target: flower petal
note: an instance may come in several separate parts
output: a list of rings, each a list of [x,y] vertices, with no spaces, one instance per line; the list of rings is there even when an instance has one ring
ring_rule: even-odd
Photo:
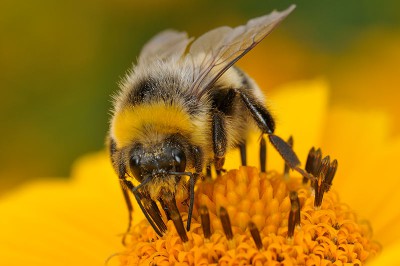
[[[111,167],[106,152],[88,156],[78,161],[73,172],[74,179],[67,181],[60,180],[54,181],[39,181],[26,186],[0,201],[0,211],[2,215],[0,222],[0,227],[8,230],[2,230],[2,236],[0,240],[0,255],[5,265],[22,265],[22,263],[33,265],[99,265],[104,264],[105,260],[115,252],[121,244],[121,236],[116,235],[116,232],[124,233],[128,220],[125,206],[116,176]],[[14,251],[19,251],[25,256],[18,256]],[[137,220],[143,220],[140,214]]]
[[[394,167],[398,164],[398,160],[400,151],[400,137],[395,140],[391,141],[385,145],[384,149],[377,154],[377,158],[373,163],[375,169],[371,169],[371,173],[377,177],[372,183],[376,185],[372,188],[368,188],[365,191],[367,198],[372,190],[373,194],[370,201],[364,202],[364,209],[369,210],[370,216],[366,216],[370,221],[373,227],[375,236],[380,242],[384,246],[397,242],[400,238],[400,207],[399,209],[400,195],[398,192],[400,185],[400,181],[398,176]],[[363,173],[367,174],[367,169]]]
[[[400,228],[396,231],[393,225],[400,223],[400,212],[396,204],[400,201],[400,195],[396,191],[400,185],[400,181],[394,173],[393,167],[398,164],[398,155],[400,151],[400,139],[394,140],[389,139],[389,119],[384,113],[376,112],[360,112],[336,108],[329,113],[327,127],[324,135],[326,141],[322,150],[338,160],[339,166],[332,188],[338,191],[343,201],[347,203],[355,209],[361,218],[368,218],[376,234],[377,239],[384,245],[391,243],[400,237]]]
[[[398,240],[397,242],[383,249],[381,254],[375,258],[375,259],[368,263],[369,266],[373,266],[392,265],[400,265],[400,255],[399,257],[400,249],[400,243]]]

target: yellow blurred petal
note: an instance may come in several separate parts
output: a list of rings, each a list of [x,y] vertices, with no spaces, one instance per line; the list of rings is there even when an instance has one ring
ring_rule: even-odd
[[[322,133],[326,123],[325,123],[328,110],[329,87],[325,79],[316,79],[309,81],[294,82],[280,87],[277,94],[272,95],[268,105],[271,107],[272,111],[276,118],[276,134],[286,139],[291,135],[294,137],[294,148],[300,158],[306,158],[309,150],[312,146],[321,144]]]
[[[69,181],[52,181],[46,180],[33,183],[22,188],[18,191],[0,201],[0,212],[2,216],[0,227],[8,230],[2,230],[0,241],[0,255],[5,265],[44,265],[43,263],[62,265],[100,265],[104,264],[105,259],[112,255],[121,246],[121,236],[116,233],[123,233],[127,226],[127,213],[117,178],[111,167],[106,153],[102,152],[94,155],[87,156],[78,161],[73,171],[74,178]],[[140,212],[136,221],[143,220]],[[17,256],[16,251],[25,256]]]
[[[394,231],[394,224],[400,224],[400,211],[396,204],[400,201],[399,195],[396,191],[400,184],[400,180],[394,173],[394,168],[398,162],[398,155],[400,151],[400,139],[394,140],[389,139],[389,119],[386,114],[379,112],[360,112],[336,108],[329,113],[326,130],[324,136],[325,142],[322,148],[324,152],[339,161],[339,167],[332,187],[338,191],[342,200],[354,208],[361,218],[367,218],[371,223],[377,239],[384,245],[394,242],[400,235],[400,227]],[[393,229],[387,231],[388,226]]]
[[[82,220],[93,219],[84,212],[80,211],[71,210],[68,203],[73,202],[81,208],[85,207],[89,208],[88,203],[94,204],[91,202],[80,202],[75,200],[74,193],[75,191],[64,182],[38,182],[22,189],[12,196],[2,201],[0,205],[0,210],[3,216],[0,225],[1,228],[7,228],[7,230],[2,230],[2,236],[0,242],[0,249],[2,260],[6,262],[6,265],[22,265],[20,260],[28,261],[31,259],[30,265],[35,265],[35,260],[52,262],[60,261],[60,265],[70,265],[75,262],[100,262],[101,258],[97,258],[92,245],[96,247],[99,254],[110,254],[112,249],[108,242],[104,242],[93,232],[86,230],[91,228],[86,228],[72,222],[68,218],[78,214]],[[18,250],[25,255],[20,258],[12,258],[13,255],[12,250]],[[67,254],[75,254],[72,256]]]
[[[395,265],[400,265],[400,255],[399,257],[400,251],[400,242],[398,241],[392,245],[389,246],[384,248],[381,254],[375,258],[375,259],[368,263],[369,266],[374,266]]]
[[[378,112],[359,112],[346,109],[334,108],[329,113],[327,120],[327,125],[325,129],[323,151],[338,159],[340,163],[340,169],[337,175],[341,176],[344,172],[346,175],[352,174],[355,169],[360,169],[371,164],[366,164],[365,160],[375,159],[377,152],[384,149],[388,137],[389,127],[389,119],[384,113]],[[348,180],[344,179],[344,185],[348,184]],[[339,186],[342,187],[342,182]]]
[[[376,177],[374,181],[370,182],[372,187],[369,187],[364,191],[365,195],[372,195],[366,198],[363,206],[362,211],[367,210],[369,215],[363,217],[368,217],[373,227],[376,239],[384,246],[394,243],[400,239],[400,207],[399,209],[400,195],[399,191],[400,183],[400,179],[395,168],[398,163],[400,148],[400,138],[395,139],[386,144],[384,149],[383,149],[377,154],[370,173]],[[368,174],[368,169],[367,167],[361,175]]]

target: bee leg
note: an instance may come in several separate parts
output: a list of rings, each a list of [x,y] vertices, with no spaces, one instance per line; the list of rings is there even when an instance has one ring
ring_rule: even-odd
[[[206,178],[210,180],[212,179],[212,176],[211,163],[208,163],[206,167]]]
[[[133,206],[131,197],[129,195],[130,186],[134,187],[133,186],[133,185],[125,180],[125,166],[122,164],[117,164],[116,162],[116,158],[114,158],[117,151],[116,145],[115,141],[111,138],[109,140],[109,149],[111,156],[111,160],[113,167],[117,170],[121,188],[128,211],[128,218],[129,218],[127,230],[123,236],[122,241],[122,243],[125,247],[126,243],[126,238],[130,232],[131,230],[133,218],[132,216],[133,210]]]
[[[214,160],[214,162],[216,169],[217,176],[220,176],[222,172],[226,172],[226,170],[222,168],[224,164],[225,161],[225,157],[219,158],[215,157]]]
[[[129,233],[130,233],[133,219],[132,216],[133,211],[133,207],[131,199],[128,193],[128,191],[126,185],[125,185],[123,180],[120,179],[120,184],[126,204],[127,205],[129,218],[128,227],[124,235],[123,236],[122,243],[125,247],[126,243],[126,238]]]
[[[249,111],[252,117],[258,126],[264,134],[268,134],[269,140],[274,147],[285,161],[289,167],[303,174],[305,172],[299,168],[300,162],[297,156],[294,152],[290,145],[278,136],[274,135],[273,133],[275,129],[275,124],[274,120],[272,116],[265,107],[250,95],[242,90],[235,90],[240,96],[244,104]]]
[[[290,144],[289,144],[277,135],[270,134],[268,137],[270,142],[278,152],[285,161],[288,167],[292,169],[298,170],[298,169],[300,165],[300,161],[297,156],[294,152]]]
[[[220,174],[222,168],[225,161],[225,157],[227,146],[226,125],[225,116],[221,111],[217,110],[215,110],[213,114],[212,121],[212,135],[213,143],[214,159],[214,163],[216,168],[217,174]]]
[[[267,149],[265,137],[261,136],[260,147],[259,157],[260,161],[260,171],[262,172],[266,172],[267,156]]]
[[[201,172],[199,173],[194,173],[194,174],[190,176],[189,183],[189,200],[190,198],[189,205],[188,215],[187,226],[186,228],[188,232],[190,230],[192,214],[193,213],[194,201],[195,192],[194,191],[195,185],[197,180],[201,174]]]
[[[187,226],[186,228],[188,232],[190,229],[192,214],[193,213],[195,190],[194,192],[196,181],[200,178],[204,179],[203,178],[202,169],[203,171],[202,156],[202,151],[199,147],[195,147],[193,151],[194,153],[195,162],[194,163],[196,172],[192,174],[193,173],[188,173],[189,177],[190,177],[189,182],[189,206],[188,215]],[[210,174],[210,179],[211,177],[211,173]],[[210,170],[211,171],[211,167]]]
[[[247,165],[247,159],[246,148],[246,144],[247,143],[243,142],[239,144],[240,153],[241,161],[242,165],[245,166]]]
[[[273,134],[273,133],[275,129],[275,123],[273,117],[263,105],[255,99],[249,94],[242,90],[236,90],[236,91],[240,96],[244,104],[249,111],[252,117],[256,123],[263,133],[269,134]]]

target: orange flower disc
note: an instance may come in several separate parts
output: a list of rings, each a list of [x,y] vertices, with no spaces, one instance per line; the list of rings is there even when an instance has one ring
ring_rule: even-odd
[[[372,235],[369,225],[358,220],[354,212],[347,205],[340,203],[337,193],[330,191],[325,194],[321,207],[317,209],[314,206],[314,197],[309,185],[303,185],[300,178],[287,178],[275,172],[261,173],[255,167],[240,167],[240,170],[232,170],[214,180],[199,181],[197,189],[191,230],[188,234],[189,241],[183,244],[171,220],[167,224],[168,232],[160,239],[146,220],[136,225],[129,236],[126,250],[119,254],[120,265],[206,265],[216,263],[223,265],[258,265],[282,263],[278,265],[340,265],[346,263],[353,263],[361,265],[379,252],[381,246],[371,239]],[[296,226],[293,237],[288,237],[289,214],[291,210],[291,201],[289,195],[291,191],[297,191],[298,199],[300,203],[300,226]],[[221,206],[225,208],[229,215],[234,238],[228,240],[224,232],[219,215]],[[200,206],[206,206],[210,217],[211,235],[208,239],[204,237],[199,211]],[[252,236],[251,229],[259,232],[261,243],[256,244],[257,240]],[[186,221],[187,215],[185,206],[181,206],[183,220]]]

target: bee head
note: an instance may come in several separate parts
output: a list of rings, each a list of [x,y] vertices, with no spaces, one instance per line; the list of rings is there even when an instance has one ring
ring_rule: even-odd
[[[166,175],[170,172],[184,172],[186,167],[186,157],[184,147],[172,139],[166,139],[165,141],[154,146],[145,147],[141,144],[135,144],[131,151],[129,158],[129,167],[131,172],[138,181],[142,182],[144,178],[149,175],[153,176],[158,175],[162,176]]]

